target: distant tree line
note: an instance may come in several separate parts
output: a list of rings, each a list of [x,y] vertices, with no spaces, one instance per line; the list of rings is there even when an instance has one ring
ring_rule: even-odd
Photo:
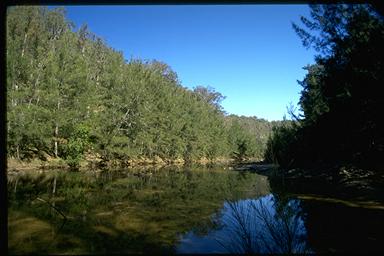
[[[19,159],[27,159],[38,157],[45,159],[47,155],[66,160],[69,165],[76,167],[86,152],[97,153],[105,160],[117,159],[123,161],[140,157],[192,161],[203,158],[212,159],[219,157],[233,157],[240,159],[252,157],[261,158],[272,124],[262,119],[226,115],[220,104],[225,97],[210,87],[198,86],[191,90],[182,86],[175,72],[166,64],[159,61],[145,61],[137,59],[125,60],[122,53],[111,48],[101,39],[88,30],[87,26],[83,24],[76,32],[74,25],[65,18],[65,8],[56,8],[49,11],[47,7],[19,6],[8,8],[6,21],[7,103],[7,155]]]
[[[384,99],[382,91],[384,83],[383,59],[384,55],[384,28],[383,17],[369,5],[329,4],[331,5],[311,5],[311,18],[301,17],[305,29],[293,23],[294,28],[306,47],[314,47],[319,53],[316,57],[316,63],[305,68],[308,72],[304,79],[298,83],[303,87],[299,104],[303,114],[297,117],[295,122],[275,129],[273,135],[268,142],[266,157],[269,161],[274,161],[285,167],[310,167],[322,165],[342,165],[346,163],[369,168],[382,168],[384,156]]]

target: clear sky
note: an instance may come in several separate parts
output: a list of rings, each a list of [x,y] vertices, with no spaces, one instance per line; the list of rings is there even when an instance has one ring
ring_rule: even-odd
[[[300,15],[308,16],[309,8],[305,5],[186,5],[172,6],[159,6],[66,6],[67,16],[77,26],[86,23],[91,31],[104,39],[109,46],[124,53],[125,58],[157,59],[166,63],[176,72],[183,86],[192,88],[198,85],[210,86],[227,97],[221,104],[227,113],[264,118],[270,120],[281,120],[290,102],[297,104],[301,88],[295,80],[302,80],[305,74],[304,66],[314,62],[314,52],[303,47],[301,41],[292,29],[291,22],[299,22]]]

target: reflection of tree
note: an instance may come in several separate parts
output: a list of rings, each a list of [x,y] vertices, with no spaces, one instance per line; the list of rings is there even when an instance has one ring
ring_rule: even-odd
[[[191,230],[202,237],[220,226],[222,202],[228,197],[232,200],[269,194],[269,188],[267,179],[253,173],[226,171],[219,167],[207,170],[198,167],[178,168],[171,168],[161,170],[151,169],[113,170],[106,170],[94,172],[53,172],[35,173],[28,175],[9,175],[8,186],[9,211],[16,212],[14,219],[16,224],[11,227],[9,237],[12,245],[10,249],[10,253],[40,253],[40,248],[45,247],[50,254],[64,253],[70,250],[83,250],[88,253],[101,252],[147,252],[148,248],[156,252],[167,250],[178,241],[180,235]],[[23,217],[38,219],[55,229],[55,243],[51,245],[44,244],[45,239],[51,235],[42,231],[30,242],[33,247],[26,246],[22,248],[13,245],[19,244],[29,237],[29,233],[24,232],[23,222],[19,221]],[[80,242],[76,244],[67,245],[67,236]],[[214,212],[217,218],[210,218]],[[16,233],[20,231],[22,238]]]
[[[306,232],[302,218],[301,208],[298,200],[291,200],[282,205],[273,195],[269,195],[255,200],[227,201],[225,205],[226,214],[224,214],[223,219],[224,229],[217,241],[228,251],[232,253],[302,253],[309,252],[306,242]]]

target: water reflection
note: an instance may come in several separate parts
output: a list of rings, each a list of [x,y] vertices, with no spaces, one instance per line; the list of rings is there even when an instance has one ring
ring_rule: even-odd
[[[193,253],[295,253],[364,252],[383,252],[384,210],[374,209],[352,207],[335,202],[303,199],[298,200],[286,191],[271,185],[266,177],[249,172],[228,171],[221,169],[191,168],[162,170],[131,170],[73,173],[49,171],[45,173],[8,175],[8,248],[10,254],[111,254],[146,253],[150,254]]]
[[[174,253],[174,246],[178,241],[179,235],[193,229],[196,234],[205,235],[219,226],[210,217],[219,213],[225,199],[237,200],[269,194],[269,185],[266,177],[245,172],[226,171],[222,169],[198,169],[138,170],[107,171],[83,173],[71,173],[50,171],[46,173],[31,173],[27,175],[8,175],[8,245],[10,254],[50,254],[141,253]]]
[[[183,236],[178,247],[177,252],[182,253],[190,252],[197,253],[237,253],[241,254],[250,253],[307,253],[311,252],[306,241],[306,237],[307,233],[304,224],[304,218],[299,200],[279,200],[271,194],[257,199],[252,199],[233,201],[226,201],[220,214],[212,217],[215,222],[219,223],[220,227],[212,231],[207,236],[200,236],[194,232],[190,232]]]

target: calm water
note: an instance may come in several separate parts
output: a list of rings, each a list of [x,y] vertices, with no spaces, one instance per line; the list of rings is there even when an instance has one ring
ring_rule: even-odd
[[[268,178],[251,172],[229,170],[222,167],[215,168],[171,168],[156,170],[89,171],[85,173],[63,172],[52,170],[42,173],[8,174],[8,241],[9,253],[14,254],[26,253],[53,254],[167,253],[270,253],[357,252],[383,251],[384,210],[350,207],[335,203],[312,200],[300,200],[274,183],[270,184]]]

